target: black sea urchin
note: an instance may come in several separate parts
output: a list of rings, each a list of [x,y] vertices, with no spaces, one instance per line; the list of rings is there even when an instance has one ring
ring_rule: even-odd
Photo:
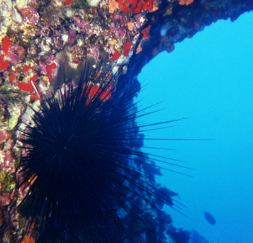
[[[22,131],[24,138],[20,139],[27,154],[21,158],[20,186],[28,187],[29,191],[19,206],[19,210],[22,215],[30,219],[30,223],[40,228],[37,242],[75,242],[93,243],[153,242],[163,242],[160,236],[164,226],[159,228],[159,222],[156,221],[157,215],[161,213],[159,209],[165,203],[172,205],[171,194],[164,190],[159,190],[154,187],[153,177],[156,172],[155,166],[147,161],[147,156],[140,151],[142,140],[139,133],[140,127],[135,123],[136,116],[141,116],[133,102],[133,98],[137,90],[126,93],[116,90],[110,99],[106,100],[111,94],[107,92],[108,85],[97,87],[83,82],[83,76],[77,88],[67,85],[52,98],[43,100],[39,111],[34,111],[33,121],[34,125],[26,125],[26,129]],[[155,214],[151,212],[153,208],[157,209]]]

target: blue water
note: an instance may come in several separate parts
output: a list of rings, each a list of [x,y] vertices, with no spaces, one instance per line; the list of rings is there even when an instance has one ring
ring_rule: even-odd
[[[143,107],[161,101],[165,101],[156,108],[167,108],[165,110],[145,118],[145,122],[161,121],[188,117],[188,119],[175,123],[176,127],[146,133],[146,137],[198,139],[214,139],[210,141],[192,141],[146,142],[146,145],[153,145],[159,147],[167,147],[175,149],[174,151],[160,150],[158,154],[184,161],[179,163],[195,169],[189,171],[178,168],[169,168],[192,175],[192,177],[183,176],[163,170],[163,176],[156,179],[171,190],[179,193],[178,200],[188,207],[181,211],[189,217],[187,218],[181,215],[172,209],[164,208],[168,213],[172,215],[174,226],[189,230],[195,230],[205,237],[209,243],[247,243],[253,242],[253,115],[253,12],[243,14],[235,22],[221,20],[200,32],[193,37],[175,45],[175,50],[170,54],[163,52],[145,66],[138,78],[145,87],[143,91],[139,96]],[[216,225],[210,225],[204,217],[205,210],[211,213],[216,220]]]

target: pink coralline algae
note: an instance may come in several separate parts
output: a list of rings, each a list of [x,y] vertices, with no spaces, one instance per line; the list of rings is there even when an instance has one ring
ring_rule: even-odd
[[[116,31],[115,36],[122,39],[125,38],[126,34],[126,29],[124,28],[118,28],[120,29]]]
[[[88,54],[91,55],[96,59],[100,58],[99,57],[99,53],[100,55],[99,50],[99,46],[93,46],[95,47],[91,47],[90,50],[89,52],[88,50]]]
[[[126,30],[125,28],[120,26],[121,25],[115,25],[113,22],[110,26],[110,31],[113,32],[114,32],[115,36],[115,37],[123,39],[126,35]]]
[[[0,131],[0,144],[1,144],[12,137],[10,135],[7,131],[4,130],[2,131]]]
[[[119,14],[115,14],[113,17],[114,20],[119,20],[120,21],[120,25],[123,26],[127,23],[126,19],[124,18],[125,17]]]
[[[33,26],[37,24],[39,20],[39,16],[38,12],[34,9],[30,7],[26,8],[25,8],[21,10],[21,11],[23,18],[24,23],[28,25],[32,25]]]
[[[10,133],[5,130],[1,130],[0,133],[0,141],[1,147],[4,143],[4,150],[0,150],[0,170],[3,169],[7,171],[15,172],[14,171],[14,165],[13,163],[14,159],[11,152],[12,149],[14,144],[12,139]]]
[[[16,46],[11,46],[9,50],[8,55],[10,59],[11,62],[15,64],[19,63],[25,56],[26,54],[26,52],[24,48],[20,46],[14,45]]]
[[[0,201],[2,206],[6,206],[10,204],[11,200],[10,199],[10,193],[2,193],[4,194],[0,195]]]
[[[80,20],[79,18],[75,16],[74,18],[73,16],[73,19],[75,22],[80,32],[88,32],[90,28],[90,24],[89,22],[84,20]]]
[[[72,43],[73,45],[76,40],[76,34],[74,30],[70,30],[69,32],[68,39],[68,44],[72,45]]]

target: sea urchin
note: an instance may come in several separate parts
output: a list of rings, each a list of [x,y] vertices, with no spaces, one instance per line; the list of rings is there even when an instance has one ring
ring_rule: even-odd
[[[149,223],[155,221],[147,210],[153,207],[157,208],[157,201],[172,205],[171,195],[155,188],[152,181],[154,173],[147,167],[151,167],[155,171],[154,164],[149,164],[146,160],[147,156],[140,151],[142,140],[139,136],[139,128],[136,124],[135,120],[138,113],[133,100],[136,90],[127,93],[115,91],[110,99],[105,99],[111,94],[107,92],[108,85],[101,86],[94,91],[94,86],[86,84],[81,76],[77,89],[70,84],[66,85],[51,98],[43,98],[39,112],[34,110],[33,125],[26,124],[26,128],[22,130],[23,136],[20,140],[26,153],[21,159],[20,185],[29,188],[28,193],[19,206],[19,210],[22,215],[30,219],[30,224],[38,228],[39,233],[37,242],[90,242],[99,243],[113,242],[117,243],[130,242],[160,242],[157,232],[157,225]],[[145,235],[148,230],[149,236]]]

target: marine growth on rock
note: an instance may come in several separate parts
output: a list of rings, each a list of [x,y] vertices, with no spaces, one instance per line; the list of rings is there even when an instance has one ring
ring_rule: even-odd
[[[164,188],[160,188],[154,181],[154,175],[160,172],[155,165],[155,160],[151,161],[141,151],[143,140],[140,126],[136,125],[134,118],[140,114],[132,100],[141,88],[136,77],[146,63],[162,51],[172,52],[175,48],[174,44],[192,36],[206,26],[222,18],[234,20],[242,13],[253,9],[252,1],[248,0],[233,2],[229,1],[157,0],[43,0],[7,0],[0,3],[0,157],[0,238],[4,242],[43,242],[44,237],[48,239],[52,236],[49,227],[55,229],[58,233],[54,241],[75,239],[83,241],[86,236],[95,242],[105,242],[117,234],[118,242],[136,242],[136,238],[143,242],[162,242],[175,241],[180,238],[185,243],[189,238],[189,233],[172,227],[171,218],[160,211],[165,203],[173,206],[176,194]],[[30,136],[32,131],[37,135],[40,119],[49,115],[53,106],[61,113],[66,105],[79,92],[78,98],[83,102],[81,108],[95,117],[100,115],[103,119],[100,124],[107,124],[110,119],[118,120],[118,146],[116,151],[114,146],[110,145],[106,153],[99,155],[105,159],[109,157],[109,149],[114,150],[113,157],[117,161],[106,168],[111,183],[106,196],[106,200],[98,200],[103,194],[87,204],[92,209],[91,202],[99,205],[95,215],[101,214],[104,218],[95,218],[85,225],[80,223],[87,231],[94,230],[92,234],[78,231],[66,231],[66,215],[62,205],[66,204],[74,216],[80,212],[87,217],[80,207],[85,205],[80,202],[80,191],[84,193],[77,184],[81,179],[77,178],[72,192],[67,181],[59,180],[67,185],[65,189],[52,191],[63,194],[58,201],[45,189],[41,189],[43,185],[55,187],[60,183],[51,179],[52,185],[47,184],[37,170],[28,166],[30,155],[36,147]],[[45,206],[38,205],[39,212],[34,209],[35,196],[46,200],[51,197],[51,202]],[[90,121],[86,124],[91,131],[106,134],[93,128],[94,124]],[[122,165],[117,159],[117,153],[126,162]],[[104,222],[107,215],[111,216],[109,222]],[[65,201],[64,195],[68,195],[70,199]],[[118,225],[110,231],[110,225]],[[76,223],[77,219],[73,217],[72,222]],[[32,204],[31,211],[27,210]],[[109,117],[116,113],[116,117]],[[99,219],[102,223],[97,225]]]

